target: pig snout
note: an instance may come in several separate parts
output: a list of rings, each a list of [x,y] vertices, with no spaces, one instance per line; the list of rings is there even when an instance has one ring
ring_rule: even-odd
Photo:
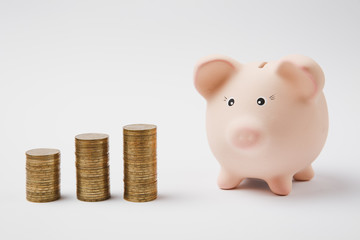
[[[254,124],[231,124],[228,129],[227,132],[227,138],[229,143],[234,147],[238,149],[248,149],[260,145],[261,139],[263,138],[263,134],[259,127],[258,126],[254,126]]]
[[[259,141],[260,137],[260,132],[254,129],[244,128],[240,128],[238,129],[237,129],[231,134],[230,139],[232,145],[239,148],[247,148],[255,146]]]

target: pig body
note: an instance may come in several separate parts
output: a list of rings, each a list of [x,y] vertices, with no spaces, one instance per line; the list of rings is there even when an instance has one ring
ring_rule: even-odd
[[[265,180],[273,192],[279,195],[286,195],[290,193],[292,186],[292,179],[304,181],[312,178],[314,174],[311,164],[319,154],[327,138],[328,126],[328,115],[326,101],[322,91],[324,84],[324,75],[318,64],[308,57],[297,55],[291,55],[274,62],[257,62],[245,64],[241,64],[234,60],[223,56],[217,56],[206,58],[196,67],[195,86],[200,93],[207,101],[206,125],[208,141],[211,149],[221,166],[218,182],[219,187],[223,189],[231,189],[237,187],[244,178],[256,178]]]

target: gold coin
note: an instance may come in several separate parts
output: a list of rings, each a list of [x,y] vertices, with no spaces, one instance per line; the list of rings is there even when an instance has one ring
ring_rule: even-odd
[[[135,202],[144,202],[153,200],[157,198],[157,158],[156,154],[157,138],[157,128],[155,125],[147,124],[134,124],[130,125],[123,126],[123,131],[124,147],[123,151],[124,161],[124,199]]]
[[[90,202],[106,200],[110,197],[109,170],[109,157],[108,153],[109,151],[108,140],[109,136],[107,134],[95,133],[89,133],[85,134],[80,134],[75,137],[75,154],[76,160],[75,164],[76,168],[77,190],[77,198],[82,201],[88,201]]]
[[[35,202],[47,202],[56,200],[60,198],[60,151],[57,149],[39,148],[37,149],[33,149],[26,151],[26,197],[28,201]]]

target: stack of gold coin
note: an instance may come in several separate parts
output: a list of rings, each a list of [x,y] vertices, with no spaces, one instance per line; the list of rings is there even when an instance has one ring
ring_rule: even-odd
[[[77,191],[77,197],[79,200],[91,202],[106,200],[110,198],[109,171],[108,141],[108,134],[90,133],[87,134],[80,134],[75,137],[76,155]]]
[[[54,201],[60,198],[60,151],[56,149],[50,149],[41,148],[37,149],[33,149],[26,152],[26,197],[28,201],[35,202],[47,202]]]
[[[124,199],[134,202],[145,202],[153,200],[157,198],[157,160],[156,155],[157,137],[156,126],[147,124],[131,124],[123,127],[124,148]]]

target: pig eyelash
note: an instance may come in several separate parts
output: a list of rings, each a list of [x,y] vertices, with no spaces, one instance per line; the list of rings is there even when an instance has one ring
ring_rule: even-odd
[[[269,99],[271,100],[275,100],[275,94],[274,94],[270,96]]]
[[[225,96],[223,97],[225,97],[224,101],[227,101],[227,97]]]

